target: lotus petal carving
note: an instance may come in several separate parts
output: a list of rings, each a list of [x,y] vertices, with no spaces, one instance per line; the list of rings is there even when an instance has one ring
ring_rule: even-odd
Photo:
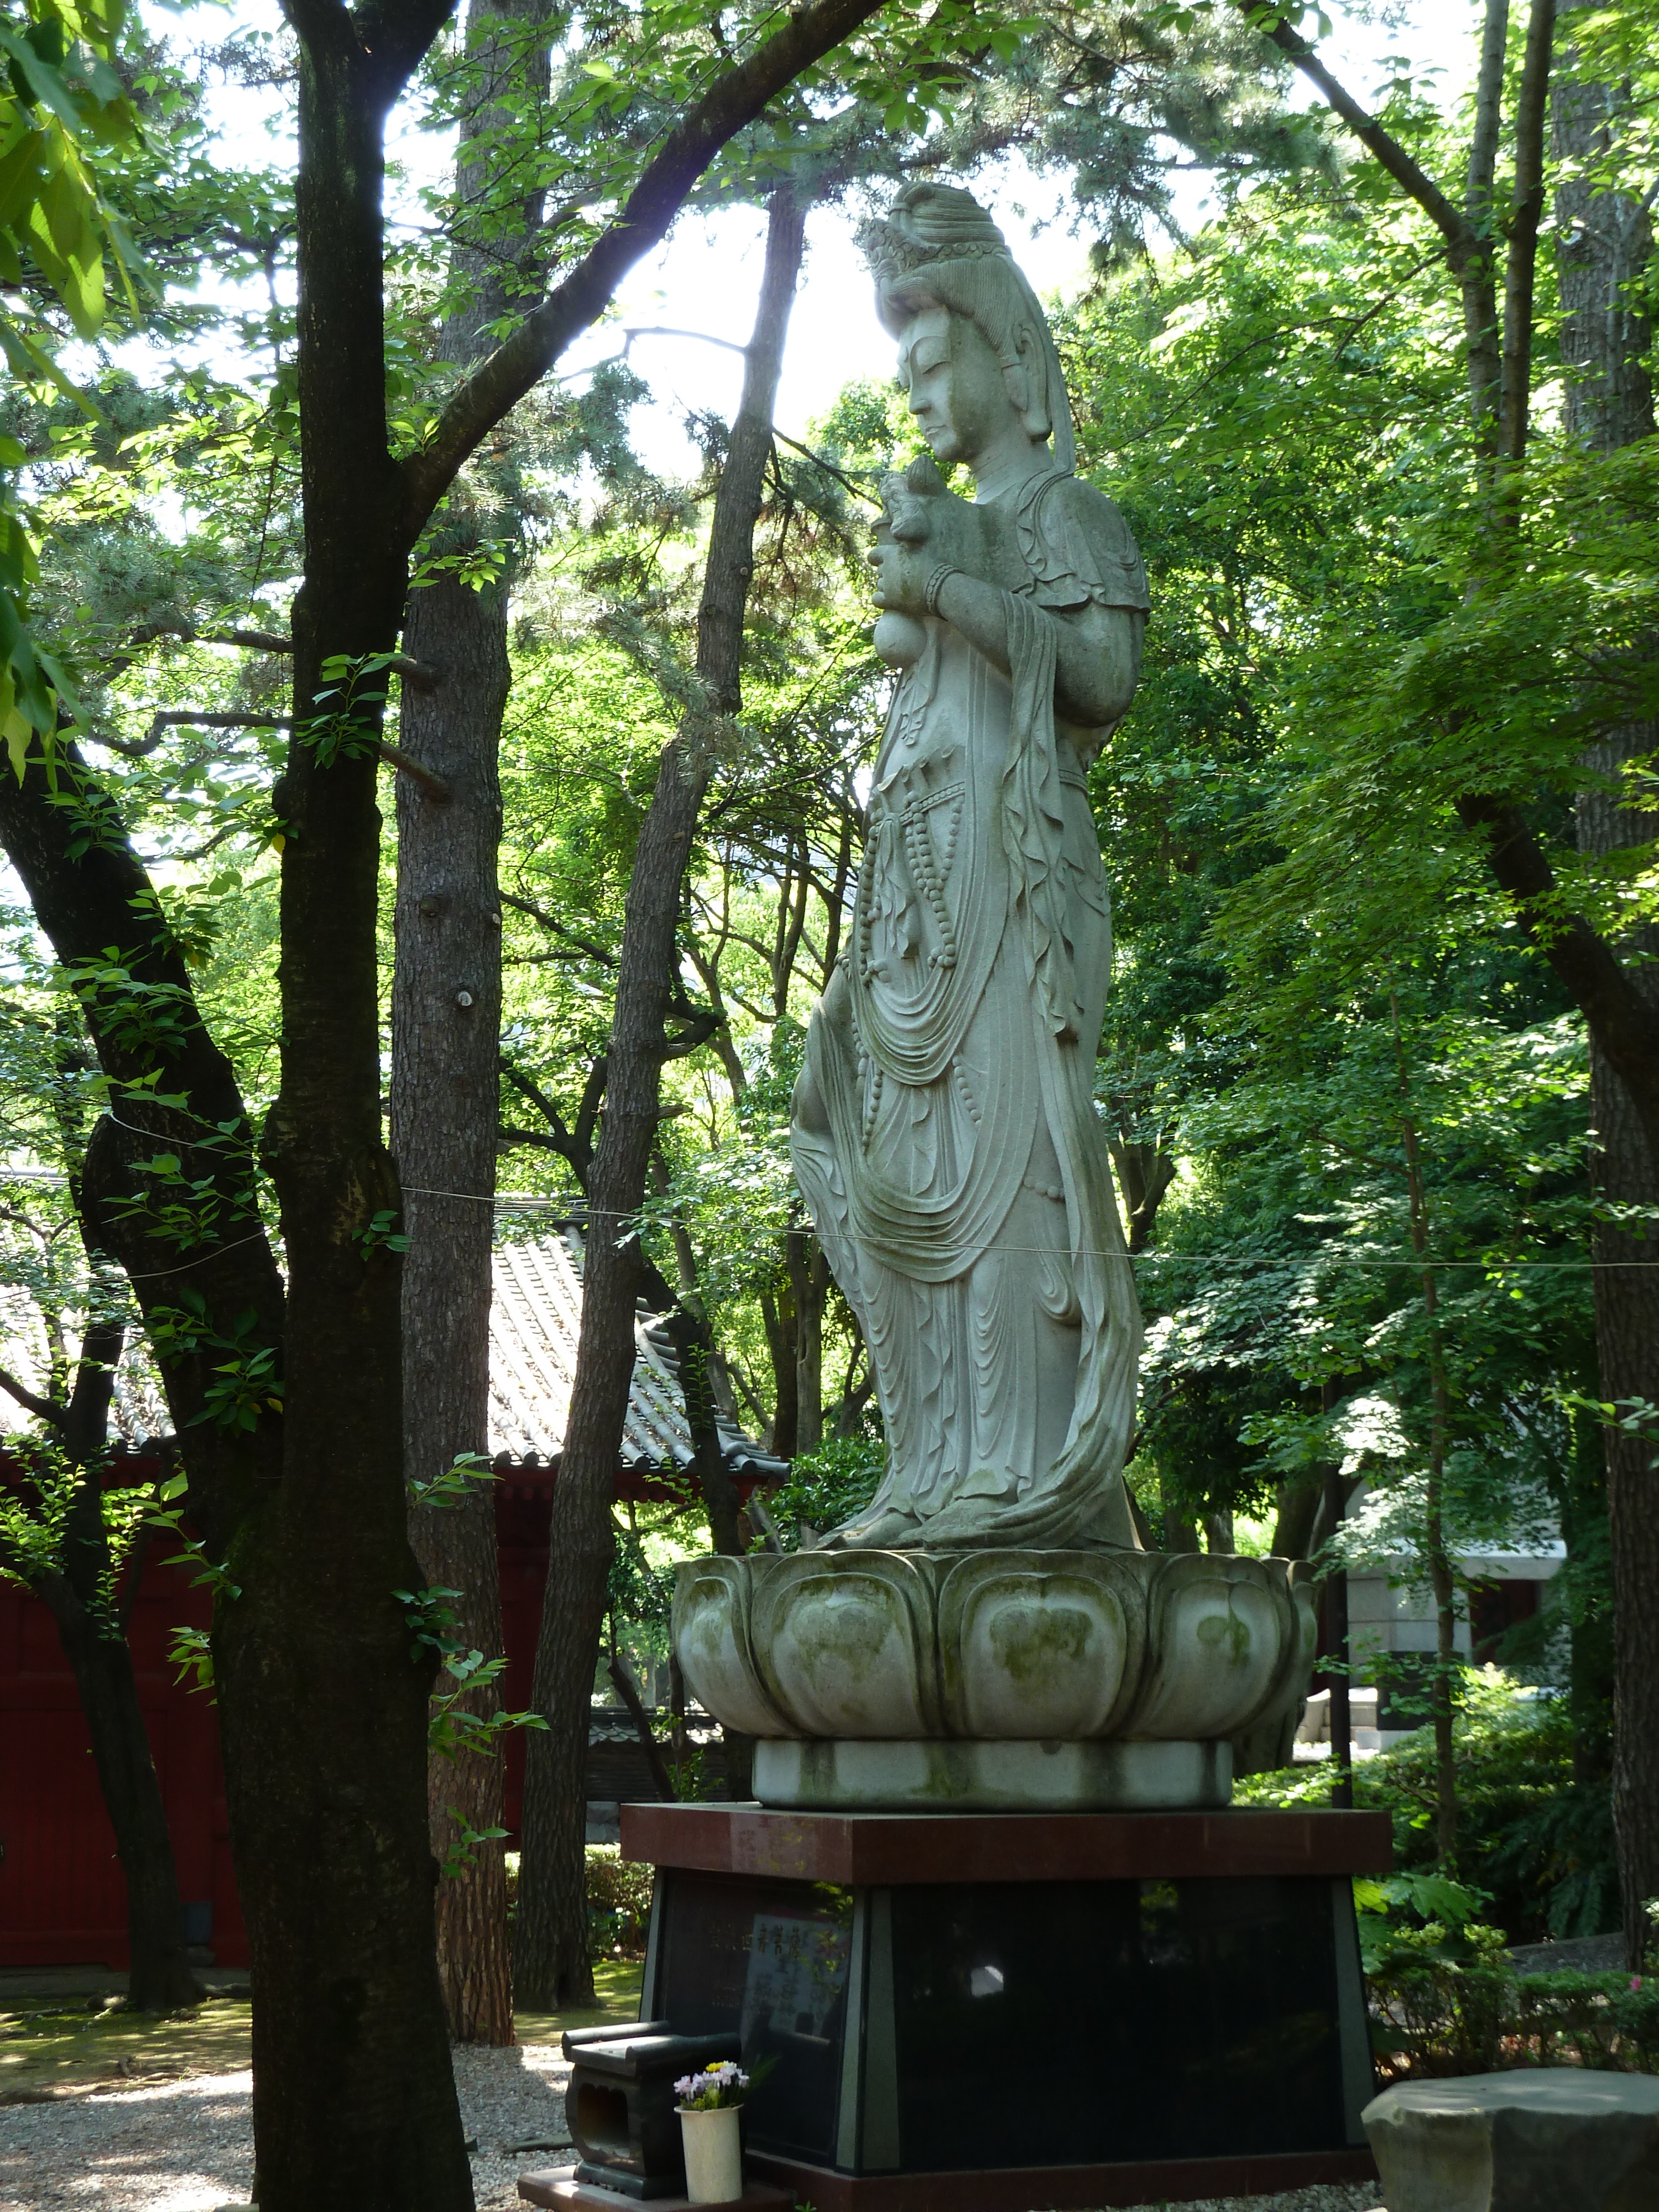
[[[995,1551],[953,1554],[849,1551],[689,1561],[679,1567],[673,1621],[674,1645],[690,1690],[718,1720],[755,1736],[821,1741],[1222,1741],[1286,1713],[1304,1697],[1315,1649],[1314,1613],[1305,1580],[1286,1561],[1200,1554]]]

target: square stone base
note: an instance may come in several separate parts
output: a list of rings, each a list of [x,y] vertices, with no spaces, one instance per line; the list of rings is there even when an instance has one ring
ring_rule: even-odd
[[[1386,1815],[1352,1813],[834,1814],[688,1804],[623,1808],[622,1852],[659,1869],[641,2004],[679,2033],[737,2033],[745,2063],[769,2062],[745,2109],[750,2169],[827,2212],[1002,2212],[1179,2201],[1373,2176],[1359,2114],[1375,2090],[1352,1900],[1352,1875],[1387,1871],[1391,1847]]]
[[[641,2200],[577,2179],[575,2167],[527,2172],[519,2177],[518,2193],[526,2202],[539,2206],[560,2209],[560,2212],[631,2212]],[[752,2181],[740,2199],[732,2200],[732,2212],[793,2212],[795,2197],[788,2187],[763,2181]],[[691,2200],[683,2195],[651,2199],[650,2212],[690,2212]]]

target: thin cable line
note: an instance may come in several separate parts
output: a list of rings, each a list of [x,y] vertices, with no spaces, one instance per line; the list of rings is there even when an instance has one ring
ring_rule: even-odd
[[[1313,1265],[1368,1267],[1447,1268],[1475,1267],[1494,1273],[1518,1272],[1588,1272],[1620,1268],[1659,1267],[1659,1260],[1559,1261],[1475,1258],[1463,1260],[1422,1258],[1414,1254],[1382,1257],[1322,1253],[1253,1259],[1235,1255],[1175,1253],[1150,1251],[1137,1254],[1071,1247],[1073,1258],[1126,1259],[1135,1264],[1158,1263],[1287,1269]],[[514,1212],[551,1211],[573,1218],[638,1222],[637,1212],[595,1208],[566,1200],[515,1194],[477,1194],[404,1185],[404,1196],[428,1195],[484,1204]],[[968,1248],[978,1254],[1003,1253],[1050,1257],[1058,1248],[994,1243]],[[816,1224],[800,1220],[794,1226],[816,1229]]]
[[[252,1235],[228,1244],[216,1246],[191,1261],[181,1263],[176,1267],[143,1271],[125,1270],[131,1280],[154,1279],[192,1269],[255,1242],[268,1241],[268,1232],[262,1229]]]

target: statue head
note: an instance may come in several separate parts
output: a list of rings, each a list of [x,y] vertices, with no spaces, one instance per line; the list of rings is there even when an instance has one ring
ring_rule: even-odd
[[[1056,349],[1041,306],[994,223],[967,191],[939,184],[920,182],[901,191],[885,217],[864,223],[857,237],[876,280],[878,313],[885,328],[901,342],[901,374],[940,460],[964,459],[990,416],[1012,411],[1035,445],[1053,439],[1054,465],[1070,472],[1076,464],[1072,418]],[[923,383],[948,366],[950,426],[944,423]]]

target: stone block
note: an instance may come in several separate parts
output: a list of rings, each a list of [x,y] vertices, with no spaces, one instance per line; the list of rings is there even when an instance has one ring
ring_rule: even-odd
[[[1387,2212],[1659,2212],[1659,2078],[1574,2069],[1547,2069],[1396,2084],[1367,2106],[1362,2118],[1379,2170]]]
[[[1226,1741],[809,1741],[771,1739],[757,1742],[753,1783],[759,1801],[768,1806],[826,1810],[1018,1810],[1069,1813],[1101,1808],[1136,1811],[1174,1807],[1220,1808],[1229,1802],[1232,1771],[1231,1747]]]

